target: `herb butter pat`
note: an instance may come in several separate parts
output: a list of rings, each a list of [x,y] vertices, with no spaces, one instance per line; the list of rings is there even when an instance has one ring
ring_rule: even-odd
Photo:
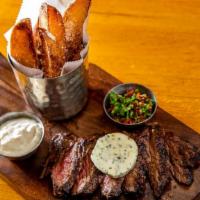
[[[91,159],[95,166],[102,172],[114,178],[119,178],[125,176],[134,166],[136,162],[138,154],[138,148],[136,142],[132,139],[126,135],[121,133],[110,133],[112,134],[108,134],[103,137],[99,138],[93,150],[91,155]]]

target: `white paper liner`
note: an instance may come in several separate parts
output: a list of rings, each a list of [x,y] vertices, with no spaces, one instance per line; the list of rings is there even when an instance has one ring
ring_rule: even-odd
[[[36,0],[32,1],[28,0],[22,0],[22,5],[17,18],[15,24],[19,22],[22,19],[26,18],[30,18],[32,23],[33,28],[36,25],[39,15],[40,8],[43,3],[46,3],[57,8],[59,12],[63,15],[67,8],[77,0]],[[40,78],[44,77],[43,76],[43,71],[39,69],[34,69],[23,65],[18,62],[11,56],[10,51],[10,40],[13,27],[11,27],[9,31],[5,33],[5,37],[8,43],[7,50],[8,55],[9,57],[12,62],[14,68],[29,77]],[[78,67],[83,64],[85,58],[88,52],[88,40],[89,42],[87,31],[88,18],[86,18],[86,19],[83,26],[83,41],[84,47],[80,53],[81,59],[76,61],[66,62],[63,67],[63,69],[61,75],[63,75],[70,72],[74,70]]]

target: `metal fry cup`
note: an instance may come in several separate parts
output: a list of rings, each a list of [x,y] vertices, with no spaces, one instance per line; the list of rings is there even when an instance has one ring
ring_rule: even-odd
[[[79,55],[81,59],[76,61],[70,62],[66,62],[63,67],[62,75],[56,78],[43,78],[43,71],[40,69],[35,69],[24,66],[16,61],[11,55],[11,51],[10,44],[13,27],[5,34],[5,36],[8,42],[7,50],[8,54],[8,59],[13,70],[19,86],[23,93],[24,97],[26,101],[31,107],[35,111],[39,111],[47,118],[51,120],[60,120],[69,118],[75,115],[82,110],[87,101],[87,96],[88,92],[87,85],[86,70],[89,41],[87,30],[88,16],[87,16],[83,24],[83,48]],[[32,23],[32,29],[37,25],[39,9],[44,2],[43,0],[37,0],[37,3],[33,3],[31,4],[29,0],[24,0],[15,24],[22,19],[29,18]],[[66,10],[76,1],[67,1],[65,4],[60,1],[50,0],[47,3],[56,8],[60,13],[63,17]]]
[[[87,83],[87,75],[86,70],[87,66],[87,56],[84,58],[82,63],[77,67],[69,72],[64,74],[61,76],[54,78],[37,78],[29,77],[15,68],[8,54],[8,59],[11,66],[13,70],[19,86],[21,89],[23,94],[26,101],[34,111],[38,111],[44,116],[50,120],[60,120],[67,119],[75,115],[81,111],[85,105],[87,101],[88,94]]]

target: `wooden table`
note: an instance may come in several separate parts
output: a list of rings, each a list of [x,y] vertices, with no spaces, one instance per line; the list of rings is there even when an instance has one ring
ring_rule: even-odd
[[[143,1],[129,0],[93,0],[89,26],[89,30],[91,43],[89,61],[100,66],[105,70],[125,82],[136,82],[144,84],[153,89],[157,97],[160,106],[174,116],[195,130],[200,132],[200,126],[199,122],[200,116],[200,21],[199,23],[200,14],[199,10],[200,4],[200,0],[165,0],[154,1],[142,0]],[[13,23],[16,17],[20,4],[21,0],[0,0],[0,51],[6,55],[6,44],[2,35]],[[22,199],[19,195],[14,192],[5,182],[0,179],[0,200],[7,200],[14,199],[18,200]]]

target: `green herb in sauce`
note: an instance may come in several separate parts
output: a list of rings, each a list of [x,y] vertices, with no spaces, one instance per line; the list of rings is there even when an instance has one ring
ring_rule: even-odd
[[[134,89],[131,89],[125,92],[125,94],[116,94],[115,92],[111,92],[109,96],[109,106],[108,110],[109,114],[113,117],[113,119],[119,122],[126,124],[138,123],[143,121],[149,117],[151,116],[153,109],[153,101],[147,94],[143,92],[138,88]]]

